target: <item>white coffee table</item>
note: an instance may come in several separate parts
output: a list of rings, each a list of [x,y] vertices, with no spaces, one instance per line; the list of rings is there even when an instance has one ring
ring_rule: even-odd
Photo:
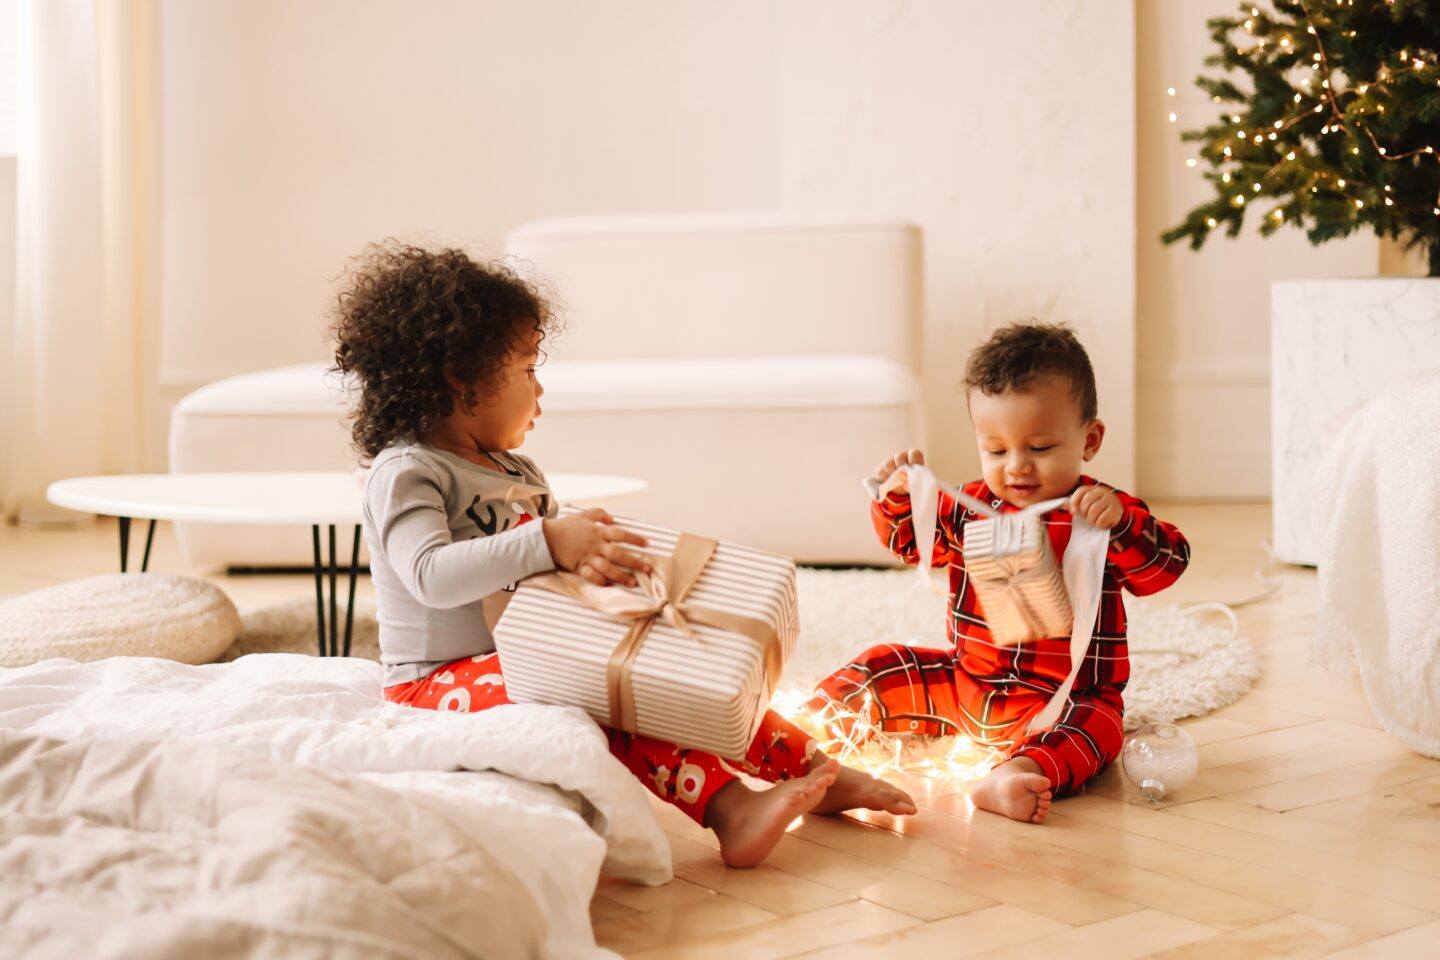
[[[140,570],[147,570],[157,520],[217,523],[292,524],[311,527],[317,610],[318,647],[320,655],[349,654],[362,519],[363,472],[146,474],[81,477],[57,481],[48,488],[47,499],[56,506],[119,518],[121,572],[128,570],[131,519],[150,520]],[[566,505],[590,503],[642,492],[648,485],[638,478],[596,474],[554,474],[547,477],[557,502]],[[336,527],[353,525],[353,534],[343,648],[337,646]],[[328,565],[322,562],[321,526],[328,528]],[[324,588],[328,569],[328,632]]]

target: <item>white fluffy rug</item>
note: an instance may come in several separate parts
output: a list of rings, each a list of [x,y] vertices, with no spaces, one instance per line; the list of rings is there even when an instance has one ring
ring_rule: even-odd
[[[1259,673],[1252,647],[1220,608],[1190,610],[1127,598],[1132,674],[1125,696],[1127,730],[1149,721],[1171,721],[1205,714],[1234,702],[1250,689]],[[802,569],[799,573],[802,637],[780,687],[793,703],[818,680],[870,645],[888,642],[944,647],[944,598],[925,591],[911,572],[897,571]],[[242,613],[245,631],[221,659],[228,660],[251,652],[313,652],[316,648],[313,598]],[[377,630],[373,609],[358,605],[351,655],[377,658]]]

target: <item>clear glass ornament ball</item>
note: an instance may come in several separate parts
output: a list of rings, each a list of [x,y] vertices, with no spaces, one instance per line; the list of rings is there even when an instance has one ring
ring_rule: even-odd
[[[1139,790],[1143,801],[1155,804],[1187,786],[1198,773],[1198,750],[1193,740],[1182,728],[1167,722],[1152,722],[1141,726],[1127,738],[1121,754],[1122,767],[1127,777]]]

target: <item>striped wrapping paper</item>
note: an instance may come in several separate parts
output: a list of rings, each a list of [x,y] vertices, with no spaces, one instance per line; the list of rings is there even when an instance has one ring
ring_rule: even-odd
[[[970,520],[964,527],[963,553],[966,570],[974,587],[995,644],[1011,647],[1029,640],[1068,636],[1072,630],[1072,612],[1061,566],[1057,561],[1039,513],[1010,513],[983,520]]]
[[[767,677],[762,649],[754,640],[739,634],[693,623],[693,639],[658,619],[644,640],[630,670],[638,733],[729,758],[744,755],[779,677]],[[607,692],[607,664],[630,627],[578,601],[522,581],[493,632],[512,701],[579,706],[602,725],[613,726]],[[777,631],[784,660],[788,660],[799,633],[794,562],[789,559],[721,541],[682,605],[724,610],[769,623]],[[658,558],[672,554],[678,535],[676,531],[619,517],[615,523],[646,538],[649,546],[637,551]]]

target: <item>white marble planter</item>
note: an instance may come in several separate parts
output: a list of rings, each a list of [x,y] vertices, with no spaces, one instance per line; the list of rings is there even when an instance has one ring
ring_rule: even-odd
[[[1273,537],[1276,556],[1285,562],[1314,565],[1317,561],[1315,514],[1328,506],[1312,503],[1312,478],[1323,456],[1350,416],[1385,386],[1428,373],[1440,373],[1440,279],[1397,278],[1278,282],[1272,285],[1272,437]]]

